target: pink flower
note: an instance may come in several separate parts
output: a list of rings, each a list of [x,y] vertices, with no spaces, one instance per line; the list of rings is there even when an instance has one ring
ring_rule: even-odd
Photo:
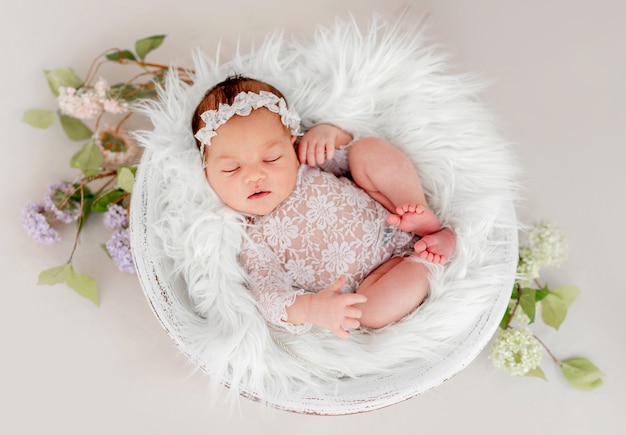
[[[100,115],[103,111],[114,114],[118,114],[125,113],[129,110],[128,103],[111,96],[110,88],[107,82],[104,78],[99,78],[93,87],[89,87],[77,89],[70,87],[59,87],[59,95],[57,99],[61,112],[65,115],[80,119],[91,119]]]
[[[104,111],[109,113],[116,114],[120,114],[128,112],[129,108],[128,103],[119,101],[114,99],[103,99],[102,103]]]
[[[103,109],[102,105],[99,98],[94,92],[79,90],[69,87],[59,87],[59,95],[57,99],[61,113],[65,115],[80,119],[91,119],[101,114]]]
[[[104,166],[108,168],[116,168],[131,165],[137,163],[141,154],[141,150],[137,145],[135,140],[131,138],[125,130],[119,129],[106,128],[96,133],[96,143],[102,153],[104,160]]]
[[[94,86],[94,89],[98,97],[105,98],[107,95],[108,90],[109,92],[109,87],[108,83],[104,78],[100,77],[97,81]]]

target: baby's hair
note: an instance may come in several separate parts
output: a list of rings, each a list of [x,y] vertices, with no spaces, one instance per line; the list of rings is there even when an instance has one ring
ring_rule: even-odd
[[[217,84],[206,92],[205,96],[196,109],[193,115],[191,122],[192,131],[194,134],[200,129],[204,127],[204,122],[201,118],[201,115],[208,110],[218,110],[220,104],[225,104],[232,105],[236,96],[242,92],[251,92],[258,93],[261,91],[271,92],[280,98],[284,98],[283,94],[274,87],[264,82],[240,75],[233,75],[228,77],[223,81]],[[196,145],[200,150],[201,144],[196,138]]]

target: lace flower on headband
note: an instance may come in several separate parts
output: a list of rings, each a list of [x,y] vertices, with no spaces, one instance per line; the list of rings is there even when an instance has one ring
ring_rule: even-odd
[[[202,143],[201,152],[202,154],[205,146],[211,146],[211,138],[218,134],[214,131],[235,115],[246,116],[250,114],[252,110],[264,107],[279,115],[283,124],[290,128],[292,135],[300,135],[300,117],[294,109],[288,108],[285,100],[270,92],[264,91],[257,93],[244,91],[240,93],[235,97],[232,105],[224,104],[220,104],[218,110],[208,110],[201,114],[201,119],[205,122],[205,126],[196,132],[195,137]]]

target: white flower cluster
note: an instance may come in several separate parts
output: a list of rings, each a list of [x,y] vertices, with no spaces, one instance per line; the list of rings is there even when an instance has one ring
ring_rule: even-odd
[[[528,244],[520,247],[518,269],[518,282],[523,286],[527,285],[539,276],[540,269],[544,266],[558,266],[562,263],[566,256],[567,250],[567,242],[563,233],[555,224],[547,221],[542,221],[531,228],[528,234]]]
[[[128,103],[114,98],[110,94],[110,88],[105,79],[99,78],[93,88],[81,88],[77,89],[70,87],[59,87],[59,95],[57,99],[61,113],[65,115],[80,119],[91,119],[99,115],[104,112],[115,114],[125,113],[129,110]]]
[[[516,376],[521,376],[538,367],[541,363],[542,351],[542,346],[527,327],[518,327],[505,330],[501,330],[493,342],[489,358],[495,366],[506,371],[510,374]]]

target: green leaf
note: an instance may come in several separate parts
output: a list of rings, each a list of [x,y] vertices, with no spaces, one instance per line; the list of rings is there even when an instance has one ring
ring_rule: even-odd
[[[92,210],[95,212],[106,212],[108,209],[108,204],[116,202],[123,196],[127,195],[127,193],[120,189],[116,189],[111,191],[95,200],[92,205]]]
[[[547,286],[542,287],[544,288],[538,289],[536,290],[535,295],[535,301],[538,302],[545,298],[550,292],[547,287]]]
[[[541,378],[542,379],[547,381],[547,377],[541,368],[539,366],[535,368],[530,370],[526,373],[525,372],[524,376]]]
[[[126,59],[134,61],[136,60],[136,58],[133,53],[128,50],[121,50],[123,51],[118,51],[109,54],[105,57],[109,60],[115,61],[119,61],[121,59]]]
[[[53,285],[65,282],[68,272],[71,267],[68,263],[60,266],[54,267],[43,271],[39,274],[38,281],[37,285]]]
[[[159,47],[162,43],[166,35],[156,35],[136,41],[135,45],[135,49],[138,56],[141,60],[145,60],[146,55],[150,52]]]
[[[120,99],[127,101],[132,101],[136,99],[139,92],[137,86],[130,84],[123,83],[119,83],[112,86],[109,91],[111,96],[115,98]]]
[[[45,110],[32,109],[24,112],[23,116],[22,121],[34,127],[38,128],[45,129],[51,126],[54,121],[55,117],[55,111]]]
[[[560,367],[567,380],[576,388],[580,390],[587,391],[595,389],[603,383],[602,378],[605,375],[599,369],[588,360],[584,358],[576,357],[561,362]]]
[[[548,325],[558,329],[566,317],[568,308],[577,297],[579,293],[579,288],[572,286],[565,286],[552,290],[541,300],[542,308],[542,320]]]
[[[129,193],[132,193],[133,186],[135,179],[133,172],[127,167],[122,167],[118,169],[117,182],[117,188],[123,190]]]
[[[577,287],[573,286],[565,286],[561,287],[551,290],[550,292],[561,299],[565,304],[568,307],[573,303],[578,296],[580,291]]]
[[[40,272],[38,284],[43,285],[51,285],[65,283],[71,288],[78,292],[82,296],[88,299],[97,305],[98,305],[97,289],[95,281],[90,277],[86,275],[81,275],[75,273],[70,263]]]
[[[541,309],[542,320],[548,325],[558,329],[564,320],[567,314],[567,305],[557,296],[549,293],[541,302],[542,311]]]
[[[83,122],[76,118],[65,115],[59,113],[59,116],[63,129],[69,138],[76,141],[88,139],[92,137],[93,133]]]
[[[137,100],[156,97],[157,93],[153,87],[137,86],[130,84],[121,83],[114,85],[110,88],[110,92],[113,97],[129,102],[135,101]]]
[[[499,325],[500,328],[502,329],[506,329],[510,318],[512,313],[512,308],[508,306]]]
[[[87,173],[99,169],[103,163],[103,157],[101,152],[97,145],[92,142],[88,142],[70,159],[70,166],[79,169],[85,173]]]
[[[97,305],[99,305],[98,300],[98,296],[96,283],[94,279],[87,275],[81,274],[76,274],[70,265],[70,269],[67,273],[66,277],[66,281],[68,286],[73,289],[81,295]]]
[[[59,95],[59,86],[76,88],[82,87],[83,81],[71,68],[59,68],[51,71],[46,70],[44,73],[47,79],[50,87],[54,95],[57,96]]]
[[[535,294],[536,290],[532,288],[522,288],[520,291],[520,305],[523,311],[529,318],[529,323],[533,323],[535,319],[536,307]]]

